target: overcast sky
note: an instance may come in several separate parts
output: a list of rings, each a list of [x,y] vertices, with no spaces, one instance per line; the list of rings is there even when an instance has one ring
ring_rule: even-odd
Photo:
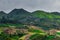
[[[24,9],[32,12],[33,11],[38,10],[51,11],[56,11],[60,12],[60,0],[0,0],[0,11],[2,11],[9,12],[15,8],[23,8]]]

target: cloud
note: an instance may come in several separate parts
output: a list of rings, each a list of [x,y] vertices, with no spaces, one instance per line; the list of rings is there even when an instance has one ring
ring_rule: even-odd
[[[60,0],[0,0],[0,12],[2,10],[8,12],[15,8],[23,8],[29,11],[33,11],[37,10],[41,9],[40,10],[53,11],[59,11],[60,13],[59,9],[60,11]]]

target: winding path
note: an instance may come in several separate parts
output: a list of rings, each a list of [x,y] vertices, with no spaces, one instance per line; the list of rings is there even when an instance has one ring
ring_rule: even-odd
[[[31,36],[36,33],[30,33],[20,38],[19,40],[29,40],[30,36]]]
[[[27,34],[24,40],[29,40],[30,36],[32,36],[32,34],[28,34],[28,36]]]

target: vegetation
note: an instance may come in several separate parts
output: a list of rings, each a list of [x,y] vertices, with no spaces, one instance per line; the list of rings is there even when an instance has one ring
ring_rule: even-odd
[[[60,13],[58,12],[47,12],[39,10],[32,12],[32,13],[27,11],[23,9],[15,9],[13,10],[9,13],[7,14],[2,11],[0,11],[0,40],[60,40],[60,32],[56,32],[59,31],[60,31]],[[53,29],[55,30],[50,30]]]

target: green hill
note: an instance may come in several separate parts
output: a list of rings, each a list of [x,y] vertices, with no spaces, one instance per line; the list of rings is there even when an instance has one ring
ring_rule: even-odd
[[[0,23],[6,23],[17,24],[15,23],[19,24],[32,25],[33,25],[41,27],[46,30],[49,29],[55,28],[56,29],[60,29],[60,13],[58,12],[47,12],[39,10],[32,12],[32,13],[27,11],[23,9],[15,9],[10,12],[11,13],[5,14],[4,12],[0,12],[1,17],[0,15],[1,19],[0,18],[1,22]]]
[[[53,13],[55,12],[51,13],[47,12],[38,10],[39,11],[32,12],[32,16],[42,18],[60,18],[60,15],[54,15],[58,13]]]

